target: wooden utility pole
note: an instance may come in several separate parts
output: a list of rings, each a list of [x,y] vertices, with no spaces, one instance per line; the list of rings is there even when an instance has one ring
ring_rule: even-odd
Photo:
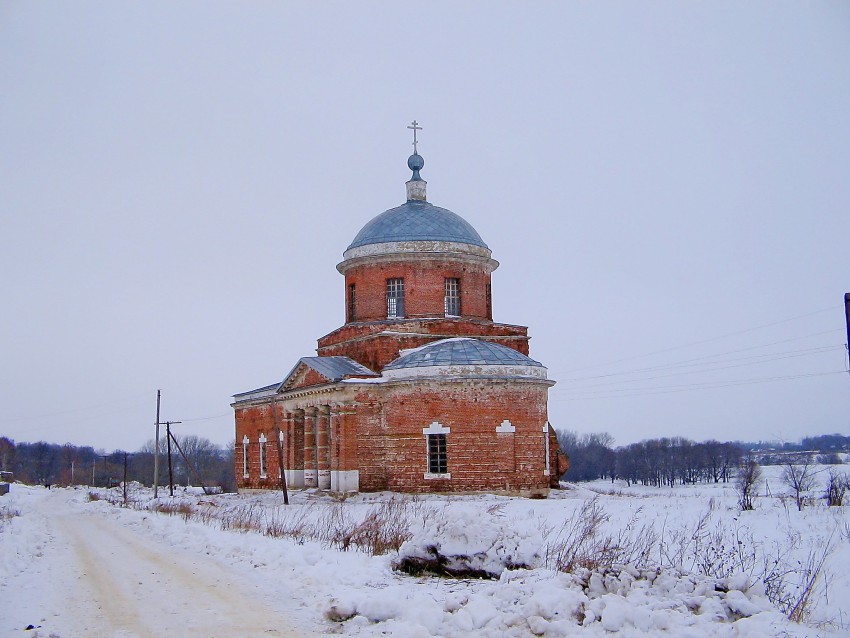
[[[178,421],[166,421],[167,443],[168,466],[169,474],[169,486],[170,496],[173,497],[173,474],[172,457],[171,446],[172,436],[170,430],[170,424],[182,423]]]
[[[204,484],[203,480],[197,470],[183,451],[178,442],[173,436],[169,434],[174,443],[185,462],[187,466],[187,488],[189,484],[188,476],[189,478],[189,471],[193,473],[200,484],[206,496],[210,493]]]
[[[157,498],[158,494],[159,468],[159,461],[160,449],[159,445],[160,433],[160,404],[161,390],[157,390],[156,422],[155,427],[155,446],[154,469],[154,483],[153,487],[154,491],[154,498]]]
[[[127,485],[128,453],[124,451],[124,457],[123,480],[123,501],[125,508],[127,504]]]
[[[850,361],[850,293],[845,293],[844,299],[845,305],[845,312],[847,331],[847,340],[848,357]],[[850,364],[848,367],[848,372],[850,372]]]
[[[272,410],[275,436],[277,444],[277,452],[280,476],[280,484],[284,499],[284,504],[289,506],[289,501],[283,459],[283,452],[282,437],[277,416],[276,403],[273,399],[272,404]]]

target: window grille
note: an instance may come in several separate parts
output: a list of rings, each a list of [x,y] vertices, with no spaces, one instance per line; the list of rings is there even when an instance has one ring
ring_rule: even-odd
[[[491,320],[493,315],[492,310],[492,292],[490,282],[486,286],[486,306],[487,318]]]
[[[460,316],[461,312],[460,289],[460,280],[457,278],[445,278],[445,316]]]
[[[387,318],[405,317],[404,298],[404,280],[400,278],[387,279]]]
[[[428,472],[432,474],[444,474],[448,472],[447,465],[447,445],[446,434],[427,434],[428,452]]]
[[[356,291],[355,284],[350,284],[348,287],[348,321],[352,322],[356,320]]]

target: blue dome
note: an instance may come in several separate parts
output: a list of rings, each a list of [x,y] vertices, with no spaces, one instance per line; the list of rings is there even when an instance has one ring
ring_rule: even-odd
[[[383,370],[393,370],[433,366],[476,365],[505,365],[542,367],[542,364],[508,347],[491,342],[470,338],[450,338],[431,343],[403,355],[386,366]]]
[[[360,231],[348,247],[349,250],[365,245],[405,241],[441,241],[463,243],[488,248],[475,229],[458,215],[446,209],[435,206],[425,201],[411,200],[398,207],[388,210],[369,221]]]

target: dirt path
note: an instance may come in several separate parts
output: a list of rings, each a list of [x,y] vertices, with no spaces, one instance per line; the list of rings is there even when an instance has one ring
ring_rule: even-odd
[[[50,536],[57,551],[67,551],[74,559],[67,561],[74,568],[53,576],[65,582],[58,583],[65,599],[62,612],[68,625],[77,627],[80,635],[96,638],[157,638],[174,635],[203,638],[301,637],[309,634],[293,630],[285,617],[262,602],[262,592],[255,591],[249,583],[235,582],[224,564],[207,554],[181,555],[161,549],[154,541],[115,521],[90,512],[76,511],[57,499],[47,498],[37,509],[49,519]]]

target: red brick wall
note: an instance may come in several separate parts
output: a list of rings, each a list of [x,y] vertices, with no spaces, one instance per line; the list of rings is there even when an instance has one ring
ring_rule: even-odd
[[[348,291],[351,284],[356,285],[356,321],[373,321],[387,318],[386,291],[386,280],[392,278],[403,278],[405,293],[405,317],[444,317],[445,278],[460,278],[461,302],[461,316],[486,319],[488,315],[486,301],[486,285],[490,283],[490,274],[486,272],[484,265],[461,261],[435,259],[389,262],[356,266],[347,270],[345,274],[345,307],[348,308]]]
[[[274,425],[274,418],[269,404],[264,405],[236,408],[235,412],[236,430],[235,453],[235,475],[238,488],[255,488],[272,487],[279,482],[278,478],[277,449],[275,444]],[[260,432],[264,434],[268,440],[267,447],[267,479],[261,481],[260,473],[259,438]],[[246,434],[249,439],[249,472],[250,478],[246,481],[243,477],[243,439]],[[283,417],[278,405],[278,424],[283,428]]]
[[[400,350],[418,347],[435,340],[449,337],[462,336],[475,337],[488,336],[489,340],[514,349],[525,355],[529,353],[527,327],[460,319],[439,319],[435,320],[411,320],[403,322],[385,322],[347,325],[319,339],[317,352],[321,356],[345,355],[379,373],[386,364],[397,358]]]
[[[546,387],[526,384],[498,384],[482,381],[442,384],[439,388],[429,384],[406,384],[381,388],[382,412],[372,405],[369,410],[358,409],[358,457],[361,491],[385,489],[408,492],[486,491],[491,490],[525,491],[546,490],[550,479],[544,474],[545,458]],[[426,442],[422,430],[434,420],[451,429],[447,439],[449,480],[426,479],[427,465]],[[515,434],[498,434],[495,429],[506,418],[517,428]]]
[[[354,400],[332,412],[337,436],[331,443],[338,446],[336,470],[359,469],[360,491],[448,492],[485,491],[543,492],[549,486],[549,477],[545,475],[545,434],[547,390],[546,386],[527,383],[481,381],[439,382],[418,380],[408,383],[364,385]],[[279,485],[275,422],[270,405],[236,407],[236,474],[238,488],[276,489]],[[427,465],[426,441],[422,431],[434,421],[452,430],[447,437],[449,480],[426,479]],[[278,403],[277,425],[286,432],[287,466],[297,469],[303,466],[303,430],[293,433],[284,418],[283,406]],[[267,436],[267,478],[260,478],[259,433]],[[247,434],[249,438],[249,480],[242,477],[242,439]],[[517,430],[513,434],[497,433],[496,429],[507,418]],[[557,446],[551,445],[550,460],[556,456]]]

